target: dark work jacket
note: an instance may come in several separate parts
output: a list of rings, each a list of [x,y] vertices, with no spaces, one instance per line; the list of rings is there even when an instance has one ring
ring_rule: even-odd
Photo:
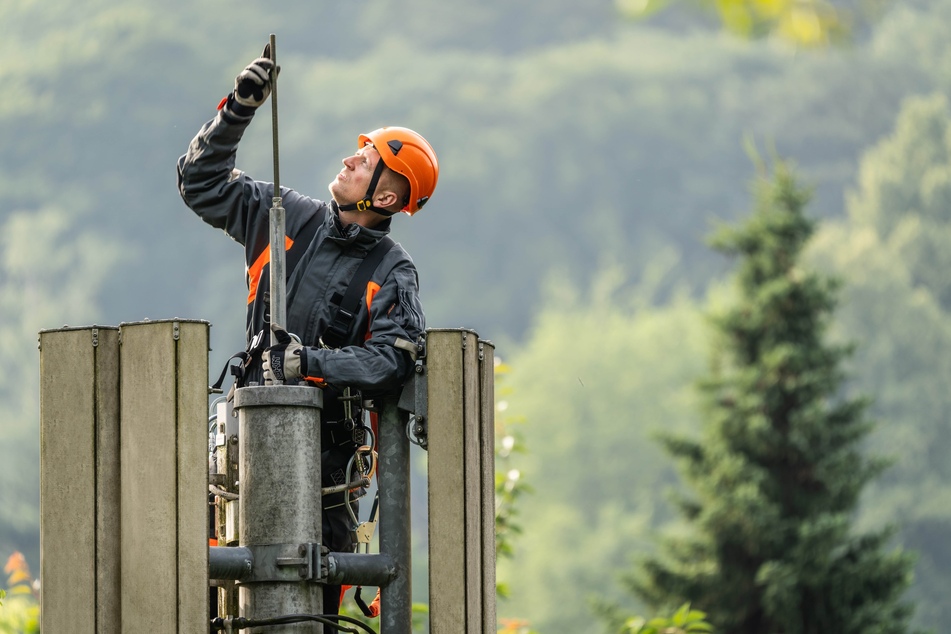
[[[412,346],[425,329],[425,320],[419,299],[416,267],[407,253],[398,243],[387,253],[368,286],[364,308],[355,317],[349,344],[337,349],[320,348],[317,341],[336,311],[330,300],[337,293],[343,295],[359,263],[390,228],[389,219],[371,230],[354,224],[342,228],[335,204],[315,200],[285,187],[281,187],[282,205],[286,211],[286,242],[288,261],[300,259],[293,271],[288,270],[287,301],[287,330],[302,337],[308,377],[318,377],[337,387],[350,386],[372,394],[397,389],[412,368]],[[238,145],[251,117],[239,118],[224,110],[203,126],[178,163],[178,186],[184,202],[207,223],[222,230],[245,248],[248,290],[247,329],[249,339],[269,326],[267,294],[269,290],[269,211],[273,204],[273,183],[255,181],[234,167]],[[251,362],[252,380],[261,379],[260,360]]]

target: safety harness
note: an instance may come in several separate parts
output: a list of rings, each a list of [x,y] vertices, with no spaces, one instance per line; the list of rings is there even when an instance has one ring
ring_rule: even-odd
[[[355,340],[350,335],[354,319],[361,309],[366,295],[366,288],[388,252],[395,246],[394,239],[384,235],[365,257],[353,275],[344,294],[335,293],[331,298],[331,303],[336,309],[328,327],[318,339],[321,345],[330,348],[340,348]],[[244,387],[246,371],[249,365],[267,346],[268,337],[265,328],[252,337],[246,349],[235,353],[227,360],[217,381],[211,386],[213,391],[220,392],[225,378],[229,371],[235,378],[235,387]],[[298,235],[294,244],[309,245],[326,215],[325,209],[321,208],[304,226]],[[287,253],[286,268],[289,275],[295,270],[307,248],[293,249]],[[383,271],[379,279],[384,279],[390,271]],[[234,359],[240,360],[240,364],[231,364]],[[370,188],[374,188],[377,175]]]
[[[339,348],[345,346],[350,338],[350,332],[355,317],[362,308],[368,284],[387,253],[392,249],[395,243],[389,236],[383,236],[370,252],[365,257],[354,274],[344,294],[334,293],[330,301],[336,308],[334,316],[319,339],[321,345],[331,348]]]
[[[337,491],[330,494],[335,496],[342,494],[342,501],[330,504],[326,509],[342,506],[347,508],[355,527],[354,534],[358,545],[368,546],[375,527],[378,500],[374,500],[369,521],[360,524],[350,505],[363,494],[375,472],[376,464],[375,429],[363,423],[362,395],[350,388],[344,388],[338,398],[344,405],[343,419],[338,421],[324,420],[322,444],[354,447],[354,453],[345,468],[335,469],[330,475]],[[383,236],[366,255],[352,276],[344,293],[334,293],[330,301],[334,308],[331,320],[318,340],[322,347],[341,348],[360,339],[351,332],[356,317],[364,307],[367,287],[386,256],[395,245],[395,241],[388,236]],[[267,346],[267,333],[263,329],[251,339],[246,349],[229,357],[212,389],[219,392],[229,368],[235,378],[234,387],[243,387],[247,367]],[[370,201],[385,164],[380,160],[374,173],[366,198],[353,205],[339,206],[341,210],[368,209],[390,217],[394,213],[373,207]],[[304,227],[295,243],[309,245],[325,217],[323,208]],[[361,596],[361,587],[356,587],[355,601],[365,616],[372,617],[379,615],[379,594],[368,606]],[[292,274],[307,249],[301,249],[287,255],[287,271]],[[384,279],[390,273],[383,270],[377,279]],[[232,365],[233,359],[238,359],[241,363]]]

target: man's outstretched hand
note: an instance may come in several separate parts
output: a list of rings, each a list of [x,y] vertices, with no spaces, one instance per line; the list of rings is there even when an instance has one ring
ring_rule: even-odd
[[[277,343],[262,352],[262,364],[265,380],[272,383],[283,383],[287,381],[297,379],[302,376],[301,365],[301,357],[303,346],[291,337],[283,327],[276,325],[271,325],[271,329],[275,336]]]
[[[265,47],[263,54],[248,65],[236,78],[235,83],[234,98],[237,103],[250,108],[260,107],[267,99],[271,91],[271,72],[274,68],[274,63],[270,58],[270,44]]]

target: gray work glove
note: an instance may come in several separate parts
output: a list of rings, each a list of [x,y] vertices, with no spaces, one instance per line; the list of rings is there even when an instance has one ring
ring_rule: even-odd
[[[276,344],[264,350],[262,354],[262,364],[265,380],[272,383],[283,383],[287,381],[297,379],[302,376],[302,358],[303,346],[289,335],[285,329],[277,325],[271,325],[271,329],[277,340]]]
[[[250,108],[260,107],[267,99],[271,91],[271,72],[274,67],[274,63],[270,58],[270,44],[265,47],[262,57],[257,58],[242,71],[236,78],[235,82],[234,99],[237,103]]]

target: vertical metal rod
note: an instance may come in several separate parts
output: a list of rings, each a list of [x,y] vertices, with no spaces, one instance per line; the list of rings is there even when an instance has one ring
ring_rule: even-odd
[[[381,634],[412,634],[411,531],[410,508],[410,447],[405,431],[408,417],[400,412],[395,398],[389,397],[383,401],[379,426],[380,443],[378,471],[380,527],[379,540],[381,553],[389,555],[395,563],[396,575],[392,581],[381,589]]]
[[[279,196],[280,192],[278,132],[278,115],[277,84],[278,74],[277,69],[276,38],[276,34],[270,34],[269,41],[270,58],[273,63],[273,67],[271,73],[271,93],[272,115],[272,131],[275,197]]]
[[[269,215],[270,233],[270,278],[270,323],[286,327],[286,268],[285,245],[285,211],[283,207],[280,187],[278,114],[276,36],[271,33],[269,42],[271,59],[274,63],[271,74],[272,132],[273,141],[274,187],[272,205]],[[271,332],[271,345],[276,344],[275,336]]]

